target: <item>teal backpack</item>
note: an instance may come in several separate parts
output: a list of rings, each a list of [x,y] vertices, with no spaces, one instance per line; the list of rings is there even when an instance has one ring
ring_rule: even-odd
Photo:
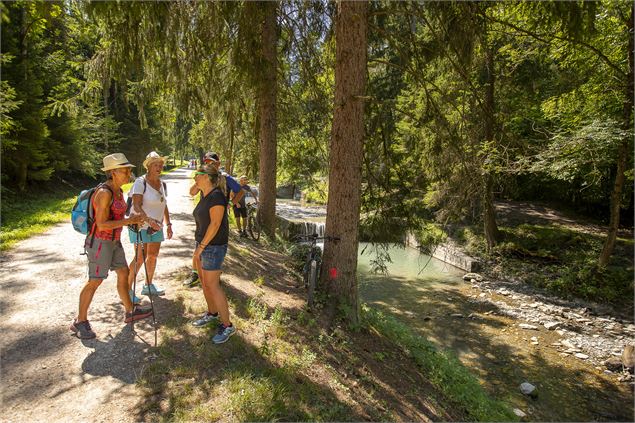
[[[112,190],[105,184],[99,184],[98,186],[82,191],[78,196],[76,202],[71,211],[71,222],[75,230],[81,234],[88,235],[93,232],[94,220],[94,211],[92,205],[92,200],[93,196],[98,189],[102,187],[107,188],[112,194],[111,203],[114,196]]]

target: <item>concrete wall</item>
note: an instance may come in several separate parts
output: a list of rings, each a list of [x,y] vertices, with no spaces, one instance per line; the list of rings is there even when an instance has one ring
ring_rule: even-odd
[[[434,248],[432,256],[435,258],[452,265],[467,272],[477,272],[480,268],[480,264],[478,260],[471,257],[462,252],[459,248],[452,243],[447,241]],[[413,234],[409,233],[406,240],[407,245],[414,248],[418,248],[418,243]]]

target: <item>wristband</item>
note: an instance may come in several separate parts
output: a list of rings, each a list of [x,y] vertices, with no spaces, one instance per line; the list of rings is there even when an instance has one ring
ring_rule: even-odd
[[[172,223],[167,223],[166,226],[172,226]]]

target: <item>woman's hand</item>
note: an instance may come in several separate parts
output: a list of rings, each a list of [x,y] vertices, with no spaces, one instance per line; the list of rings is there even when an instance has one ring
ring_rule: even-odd
[[[172,239],[173,235],[172,225],[170,224],[168,224],[167,227],[167,239]]]
[[[161,224],[156,220],[148,217],[147,219],[146,217],[146,221],[151,228],[155,231],[157,231],[161,229]]]
[[[193,259],[195,263],[200,263],[201,259],[201,255],[204,249],[204,247],[199,244],[195,250],[193,255]]]
[[[127,225],[134,225],[143,223],[144,219],[141,215],[131,215],[127,220]]]

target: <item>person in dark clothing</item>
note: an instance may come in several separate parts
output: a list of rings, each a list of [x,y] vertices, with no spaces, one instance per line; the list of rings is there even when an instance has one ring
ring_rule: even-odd
[[[247,209],[245,197],[247,192],[251,193],[257,205],[258,199],[257,195],[248,184],[249,181],[247,177],[243,175],[239,179],[240,186],[243,192],[243,195],[238,202],[239,206],[240,207],[234,206],[233,210],[239,234],[243,237],[247,237]]]
[[[243,195],[244,195],[239,183],[230,175],[220,169],[220,159],[218,154],[214,152],[207,152],[203,159],[204,166],[207,165],[217,170],[220,176],[219,177],[218,186],[227,194],[227,198],[229,201],[229,192],[233,193],[232,202],[234,206],[240,206],[239,203]],[[198,271],[194,263],[190,277],[185,280],[183,284],[186,286],[192,287],[201,282],[200,281]],[[191,185],[189,192],[192,197],[199,192],[199,189],[195,183]]]
[[[196,248],[193,257],[193,261],[198,269],[207,306],[207,312],[193,323],[194,326],[200,327],[221,319],[216,335],[211,339],[215,343],[224,343],[237,331],[230,321],[228,303],[224,292],[220,285],[220,278],[222,266],[228,247],[229,230],[228,217],[226,211],[228,203],[226,194],[219,185],[221,175],[214,166],[204,165],[195,171],[195,183],[202,196],[193,213],[196,224],[195,240]]]

